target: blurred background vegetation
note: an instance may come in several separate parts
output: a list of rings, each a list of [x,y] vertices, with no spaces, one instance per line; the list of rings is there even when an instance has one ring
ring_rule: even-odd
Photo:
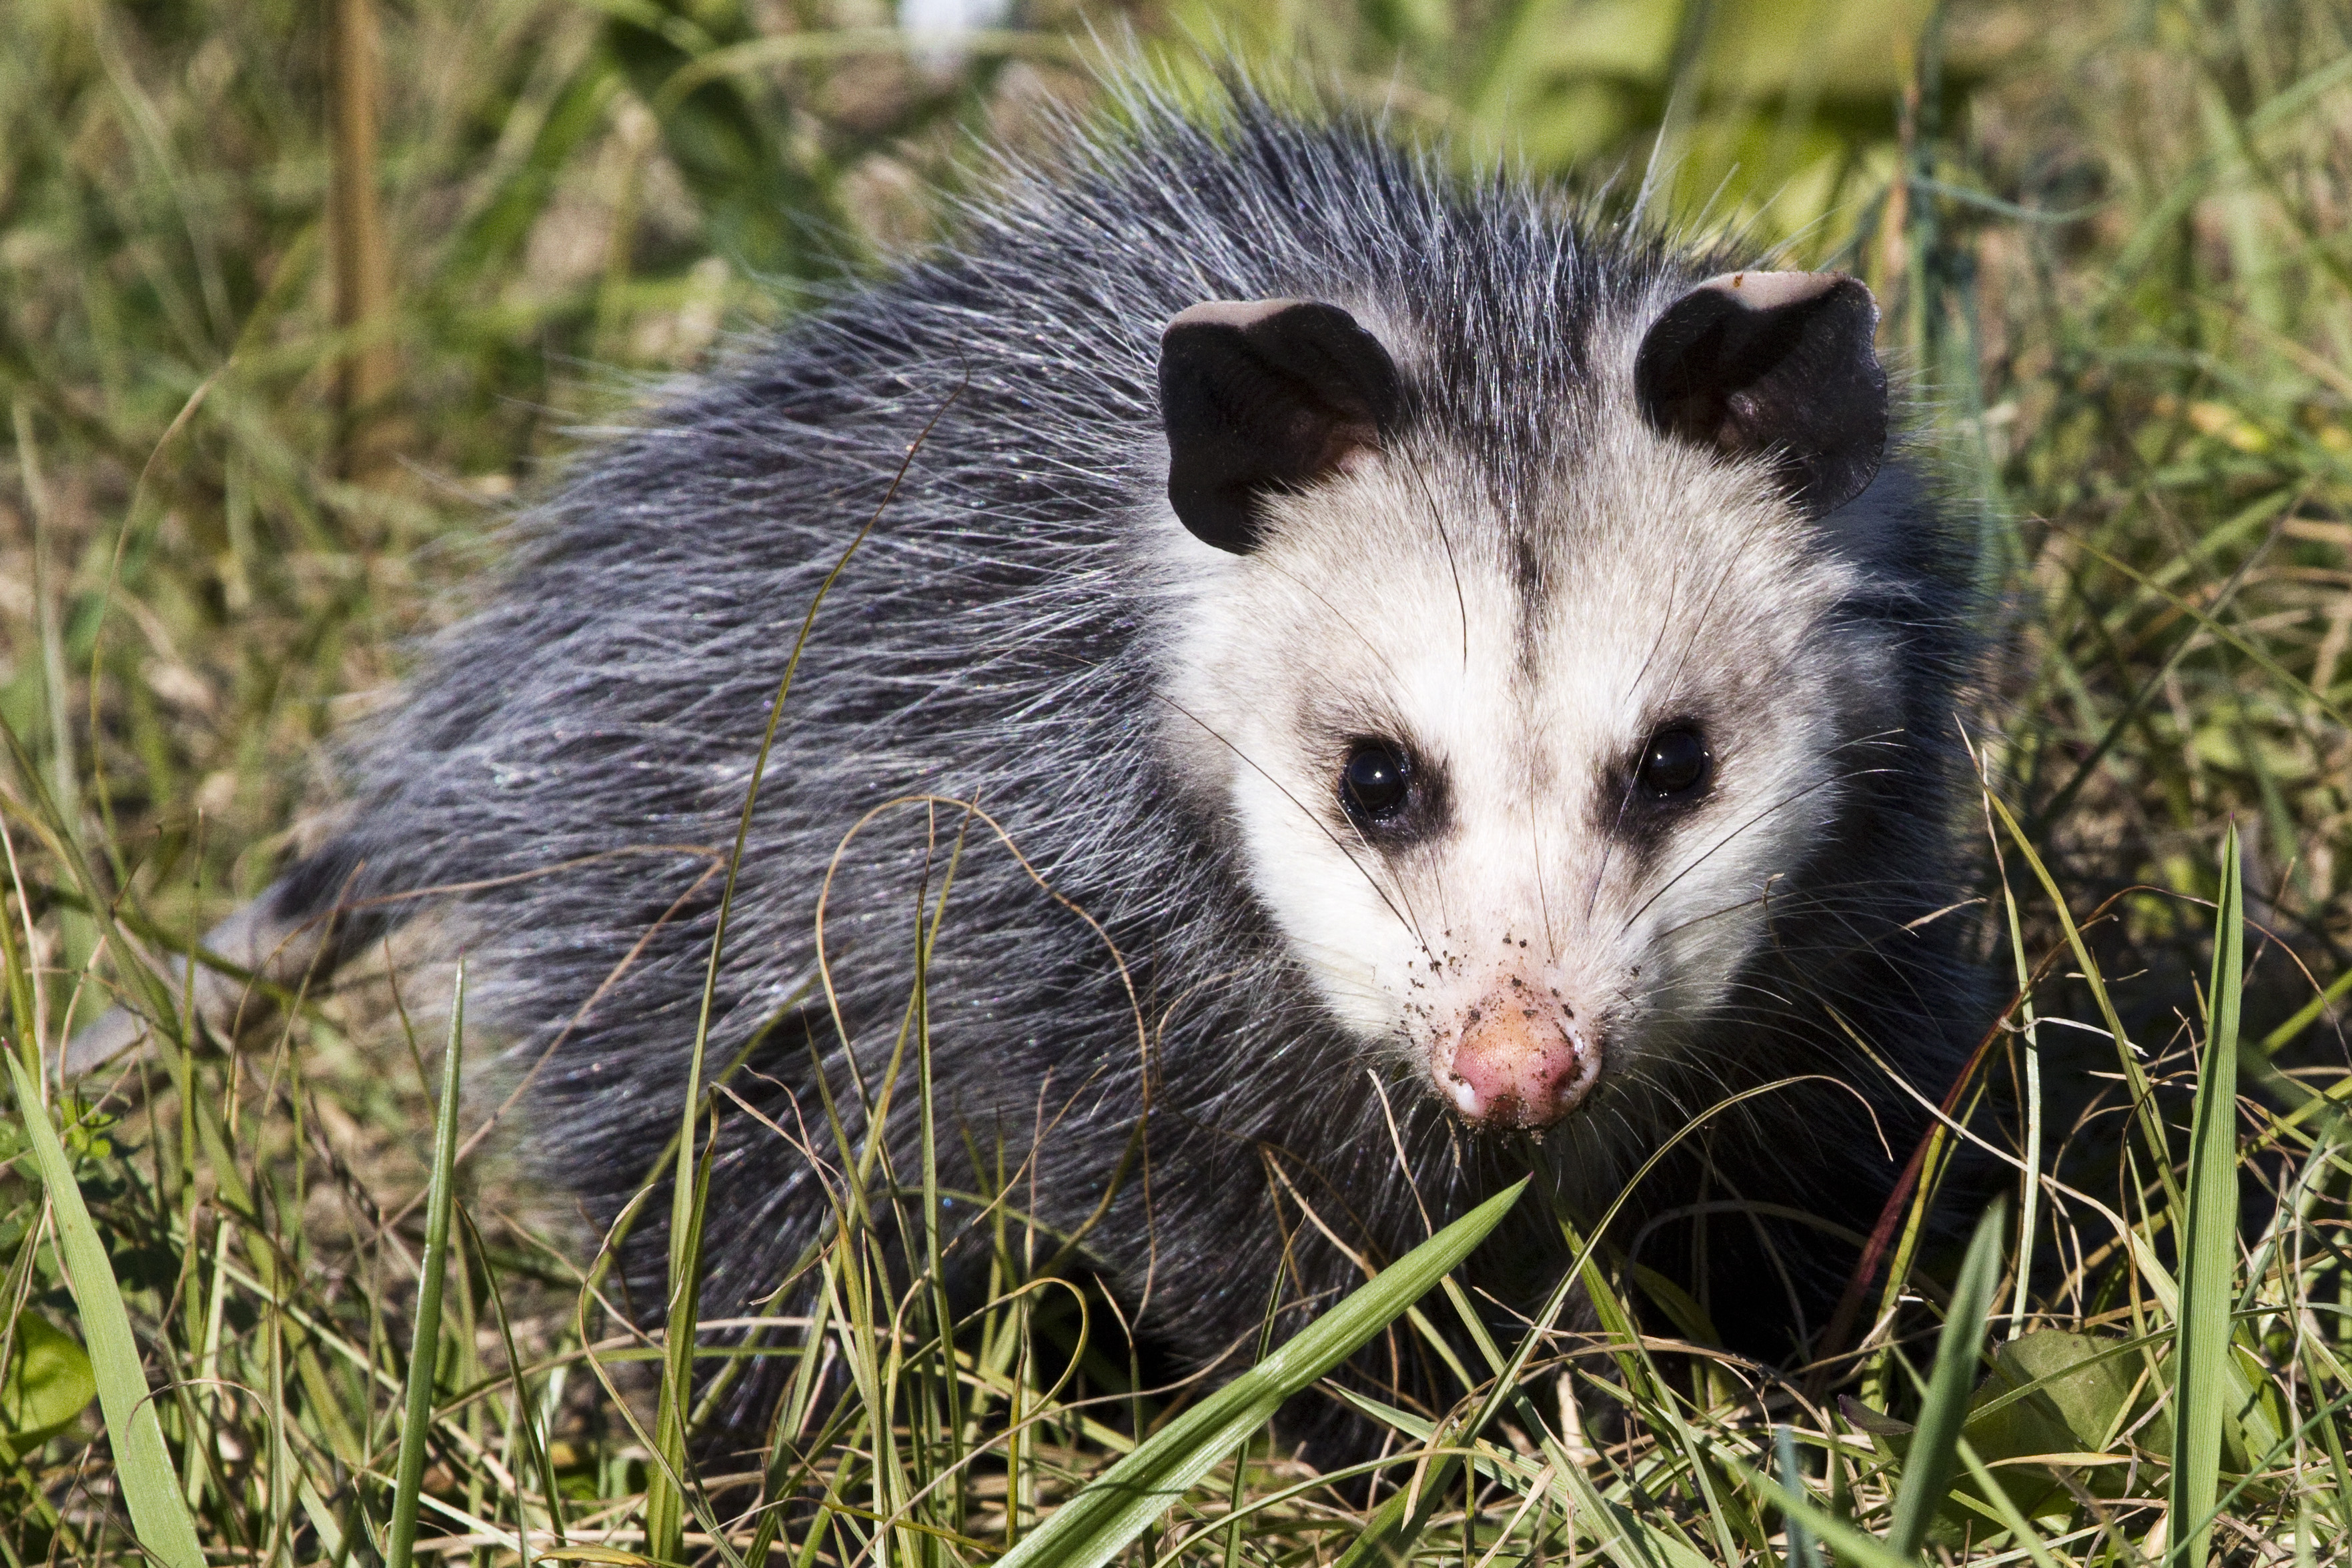
[[[0,714],[12,1038],[37,1062],[107,999],[95,902],[118,909],[120,943],[179,943],[262,885],[328,794],[320,743],[386,698],[417,634],[448,619],[498,554],[498,525],[583,435],[646,410],[664,382],[950,234],[947,196],[984,188],[993,150],[1049,155],[1053,116],[1089,111],[1100,61],[1137,56],[1186,81],[1230,57],[1443,146],[1466,166],[1507,160],[1580,192],[1654,187],[1654,210],[1687,231],[1862,274],[1885,306],[1885,342],[1957,487],[1979,504],[2000,657],[1974,725],[1992,779],[2080,915],[2134,884],[2096,937],[2158,1073],[2186,1067],[2223,824],[2244,834],[2261,1084],[2274,1112],[2344,1088],[2341,1023],[2352,936],[2352,6],[2330,0],[0,0]],[[251,1206],[206,1230],[192,1146],[157,1134],[142,1176],[69,1101],[64,1119],[133,1301],[170,1363],[178,1311],[219,1281],[236,1224],[320,1270],[313,1320],[360,1322],[358,1355],[393,1364],[385,1232],[309,1232],[329,1188],[373,1217],[414,1186],[422,1074],[371,1068],[331,1013],[302,1024],[309,1099],[215,1060],[198,1069]],[[21,1160],[0,1183],[0,1426],[36,1432],[22,1381],[72,1312],[37,1238],[38,1191]],[[108,1535],[19,1465],[27,1534],[0,1523],[0,1554],[98,1552]],[[173,1417],[178,1440],[244,1421],[243,1449],[187,1483],[229,1519],[268,1414],[231,1400]],[[320,1436],[320,1476],[360,1473],[367,1416]],[[630,1460],[583,1448],[600,1498],[627,1494]],[[2020,894],[2019,953],[2058,930],[2046,902]],[[80,1463],[69,1422],[16,1452]]]

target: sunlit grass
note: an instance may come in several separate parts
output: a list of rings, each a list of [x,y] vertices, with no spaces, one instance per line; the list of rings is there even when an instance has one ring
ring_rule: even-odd
[[[1032,1274],[1062,1246],[1026,1220],[1014,1170],[992,1187],[988,1304],[945,1333],[946,1292],[894,1276],[873,1226],[877,1151],[820,1145],[836,1224],[753,1339],[782,1391],[755,1448],[696,1440],[739,1353],[636,1334],[614,1310],[608,1251],[552,1196],[507,1191],[495,1164],[456,1164],[463,1061],[421,1052],[382,973],[260,1019],[232,1054],[179,1044],[81,1084],[57,1082],[61,1042],[121,987],[171,1015],[149,967],[264,883],[318,803],[320,742],[383,698],[405,645],[495,554],[494,524],[581,425],[626,413],[654,378],[705,362],[726,330],[789,318],[797,292],[935,232],[926,190],[973,178],[969,132],[1025,145],[1041,100],[1084,100],[1067,13],[1031,7],[951,68],[915,60],[862,9],[423,4],[386,16],[382,191],[394,287],[397,392],[364,414],[401,462],[381,484],[352,484],[336,402],[322,22],[314,6],[16,0],[0,39],[0,1007],[21,1115],[0,1136],[0,1564],[190,1559],[179,1516],[215,1563],[698,1561],[738,1565],[1027,1563],[2329,1563],[2352,1552],[2345,993],[2352,985],[2352,62],[2344,15],[2324,5],[1916,7],[1398,3],[1135,12],[1145,39],[1207,31],[1485,157],[1502,147],[1585,185],[1655,178],[1654,211],[1865,277],[1955,486],[1982,521],[1998,659],[1969,722],[1985,768],[1984,956],[2020,992],[1966,1082],[1920,1089],[1970,1115],[1938,1132],[1822,1366],[1760,1369],[1709,1347],[1691,1304],[1619,1266],[1605,1228],[1586,1257],[1599,1331],[1485,1339],[1458,1289],[1391,1273],[1322,1319],[1327,1338],[1471,1322],[1454,1408],[1365,1407],[1397,1433],[1372,1490],[1328,1484],[1276,1445],[1264,1416],[1307,1354],[1266,1347],[1239,1383],[1150,1388],[1100,1297]],[[1971,1150],[2012,1188],[1966,1252],[1924,1223],[1952,1159]],[[677,1169],[723,1103],[680,1103]],[[936,1216],[940,1176],[890,1175]],[[691,1280],[693,1183],[672,1267]],[[903,1062],[915,1094],[929,1040],[913,1029]]]

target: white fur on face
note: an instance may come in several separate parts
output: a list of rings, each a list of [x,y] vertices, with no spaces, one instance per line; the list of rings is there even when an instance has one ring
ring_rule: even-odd
[[[1695,1024],[1734,1001],[1731,983],[1764,936],[1768,898],[1836,815],[1844,779],[1871,766],[1870,737],[1895,723],[1882,710],[1889,651],[1824,622],[1853,573],[1773,496],[1768,481],[1653,434],[1627,403],[1600,412],[1598,433],[1576,463],[1503,515],[1464,462],[1426,447],[1391,452],[1270,507],[1271,537],[1249,557],[1224,556],[1178,534],[1184,572],[1183,638],[1168,652],[1172,742],[1200,787],[1228,803],[1255,891],[1335,1018],[1375,1050],[1396,1055],[1449,1103],[1468,1104],[1449,1063],[1482,1007],[1526,1001],[1599,1051],[1604,1083],[1674,1051]],[[1429,834],[1402,848],[1365,837],[1340,805],[1339,776],[1351,743],[1369,737],[1397,742],[1443,781],[1444,818]],[[1631,767],[1657,726],[1696,722],[1715,759],[1701,802],[1629,837]]]

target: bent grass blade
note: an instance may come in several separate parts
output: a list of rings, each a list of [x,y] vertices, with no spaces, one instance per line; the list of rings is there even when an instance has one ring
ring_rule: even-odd
[[[1523,1179],[1445,1228],[1349,1296],[1258,1364],[1141,1444],[1046,1519],[1001,1562],[1003,1568],[1098,1568],[1111,1560],[1215,1467],[1232,1449],[1258,1431],[1289,1396],[1311,1385],[1417,1301],[1471,1252],[1518,1200],[1528,1184]]]

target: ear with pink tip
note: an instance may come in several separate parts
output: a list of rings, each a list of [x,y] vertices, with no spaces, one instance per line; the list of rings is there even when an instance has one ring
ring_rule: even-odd
[[[1635,359],[1634,391],[1644,417],[1658,431],[1727,455],[1763,457],[1776,466],[1801,511],[1817,518],[1849,502],[1866,487],[1881,465],[1888,427],[1887,383],[1873,347],[1878,310],[1867,287],[1851,277],[1832,273],[1749,272],[1720,276],[1696,286],[1668,308],[1648,332]]]
[[[1186,528],[1208,544],[1245,554],[1260,541],[1260,505],[1267,494],[1303,488],[1360,452],[1377,449],[1381,434],[1397,418],[1401,397],[1399,376],[1387,350],[1345,310],[1325,302],[1280,298],[1248,302],[1214,301],[1191,307],[1173,319],[1162,334],[1159,375],[1161,412],[1170,451],[1168,497]]]

